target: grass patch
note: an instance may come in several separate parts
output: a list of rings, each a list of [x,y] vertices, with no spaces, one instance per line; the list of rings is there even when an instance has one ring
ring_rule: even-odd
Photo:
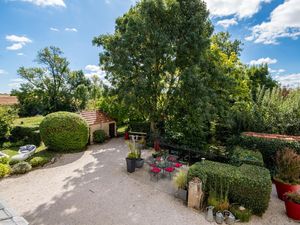
[[[117,133],[120,134],[124,134],[125,132],[128,128],[128,126],[126,125],[122,126],[121,126],[117,128]]]
[[[14,121],[14,126],[25,126],[30,127],[39,126],[44,117],[42,116],[33,116],[35,117],[31,117],[19,118]]]

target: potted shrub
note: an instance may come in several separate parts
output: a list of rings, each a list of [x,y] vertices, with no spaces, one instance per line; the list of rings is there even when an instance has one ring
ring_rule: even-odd
[[[285,203],[286,211],[288,217],[297,221],[300,221],[300,193],[299,191],[297,192],[289,192],[284,195],[285,199]]]
[[[132,154],[133,153],[134,153],[135,159],[135,166],[136,168],[140,168],[143,167],[144,163],[144,159],[142,158],[141,157],[141,150],[135,146],[136,145],[131,142],[128,142],[128,146]]]
[[[127,168],[127,172],[132,173],[135,171],[136,165],[136,153],[134,152],[130,152],[127,157],[126,160]]]
[[[282,151],[277,153],[276,158],[276,165],[277,163],[276,171],[276,175],[274,178],[274,183],[275,183],[278,196],[281,200],[284,200],[284,194],[288,192],[294,192],[300,190],[300,155],[297,154],[294,150],[290,149],[286,149]]]
[[[177,189],[176,193],[175,194],[176,197],[182,199],[183,201],[187,201],[188,194],[187,187],[188,186],[187,179],[187,170],[181,169],[173,178],[173,180],[174,184]]]

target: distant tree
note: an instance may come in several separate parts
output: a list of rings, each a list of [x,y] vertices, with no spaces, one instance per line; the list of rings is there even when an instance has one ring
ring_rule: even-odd
[[[22,67],[19,68],[18,73],[25,82],[21,86],[19,90],[13,90],[12,93],[18,97],[21,106],[20,113],[22,115],[47,114],[51,112],[62,111],[73,111],[85,108],[88,96],[88,90],[90,83],[81,70],[72,72],[68,69],[69,63],[66,58],[62,57],[63,53],[59,48],[51,46],[52,47],[47,47],[38,52],[36,62],[43,66],[41,67],[28,68]]]

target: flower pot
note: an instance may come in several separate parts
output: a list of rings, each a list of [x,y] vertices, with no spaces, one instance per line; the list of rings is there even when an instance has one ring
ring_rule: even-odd
[[[175,194],[175,198],[176,197],[186,202],[187,201],[188,191],[184,189],[178,189]]]
[[[135,166],[137,168],[142,168],[144,164],[144,159],[140,158],[141,159],[136,159]]]
[[[288,192],[295,192],[300,190],[300,185],[293,185],[284,183],[279,181],[275,179],[274,178],[274,182],[276,187],[278,198],[284,201],[284,194]]]
[[[298,204],[289,200],[285,200],[285,204],[287,216],[292,219],[298,221],[300,221],[300,204]]]
[[[127,170],[127,172],[132,173],[135,171],[136,165],[136,159],[126,158]]]

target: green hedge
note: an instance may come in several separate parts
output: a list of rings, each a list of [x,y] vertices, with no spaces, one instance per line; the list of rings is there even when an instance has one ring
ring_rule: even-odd
[[[230,163],[234,165],[239,166],[243,164],[247,164],[259,166],[264,167],[264,163],[262,155],[259,151],[248,150],[240,147],[238,146],[237,145],[234,149],[230,158]]]
[[[38,146],[41,144],[41,138],[38,126],[27,127],[25,126],[14,126],[11,132],[11,140],[14,142],[22,142],[25,144],[32,144]]]
[[[251,209],[253,213],[257,215],[261,215],[267,210],[270,198],[271,191],[272,185],[270,173],[267,169],[258,166],[243,164],[242,166],[238,167],[230,165],[206,160],[206,161],[197,163],[190,167],[188,174],[188,180],[190,180],[194,177],[199,177],[204,183],[205,190],[207,193],[209,188],[217,181],[221,179],[225,179],[230,184],[229,191],[229,199],[231,203],[238,203],[245,206],[247,208]]]
[[[66,152],[79,151],[84,150],[85,146],[87,145],[89,136],[89,128],[87,122],[79,115],[74,113],[64,112],[57,112],[48,115],[44,118],[40,125],[40,130],[42,139],[46,146],[50,149],[54,151]]]
[[[266,167],[273,172],[274,172],[275,168],[275,158],[277,151],[279,151],[283,150],[287,148],[293,149],[300,154],[300,142],[292,141],[287,141],[276,139],[269,139],[242,135],[236,140],[239,145],[246,148],[254,150],[258,150],[262,153],[265,164]]]

